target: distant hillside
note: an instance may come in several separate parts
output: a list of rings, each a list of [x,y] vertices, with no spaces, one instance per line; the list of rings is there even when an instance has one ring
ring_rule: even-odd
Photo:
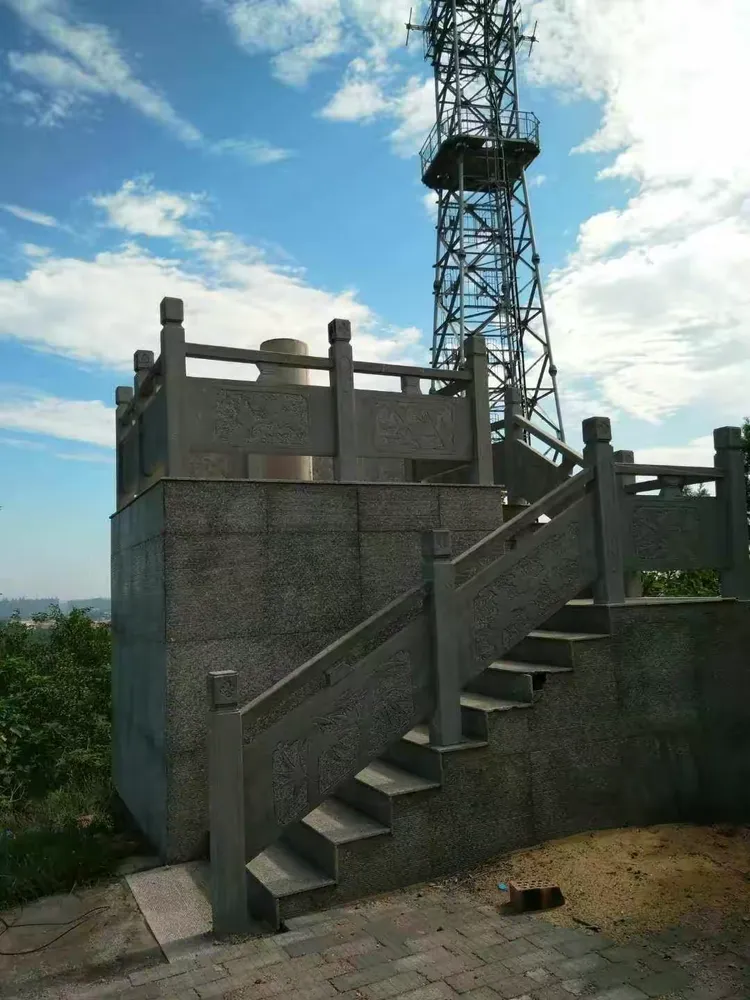
[[[29,619],[34,615],[47,612],[53,604],[59,607],[65,614],[74,608],[90,608],[92,619],[109,618],[111,610],[111,602],[109,598],[98,597],[69,601],[61,601],[55,597],[34,599],[22,597],[16,598],[0,598],[0,620],[8,619],[17,612],[22,619]]]

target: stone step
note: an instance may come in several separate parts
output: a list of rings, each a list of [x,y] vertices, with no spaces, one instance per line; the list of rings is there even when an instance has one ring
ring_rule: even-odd
[[[518,702],[529,705],[533,703],[535,693],[541,690],[549,674],[571,672],[571,668],[548,664],[539,664],[520,661],[500,660],[490,666],[470,683],[468,687],[470,691],[504,700]]]
[[[489,722],[488,717],[494,713],[511,711],[521,709],[527,709],[530,704],[518,701],[498,698],[488,695],[472,691],[464,691],[461,696],[462,727],[465,733],[481,743],[479,745],[486,745],[489,739]]]
[[[248,900],[252,915],[268,924],[273,929],[279,929],[282,917],[281,900],[294,896],[299,912],[319,908],[311,897],[316,894],[335,887],[335,880],[311,864],[283,843],[277,843],[268,848],[247,864]]]
[[[390,747],[382,757],[382,759],[407,771],[419,775],[426,780],[440,784],[442,780],[444,755],[450,753],[469,751],[485,746],[486,742],[465,736],[462,742],[451,747],[437,748],[430,745],[429,729],[427,725],[421,725],[412,730],[401,740]]]
[[[589,599],[577,599],[569,602],[561,609],[546,623],[545,627],[554,630],[594,633],[609,633],[611,628],[610,615],[610,609],[605,605],[595,604]]]
[[[282,842],[311,864],[336,881],[339,877],[339,847],[345,844],[390,835],[390,828],[374,820],[369,816],[335,797],[323,803],[300,822],[294,825],[283,834]]]
[[[408,771],[385,760],[376,760],[337,790],[337,796],[347,804],[389,828],[393,826],[394,802],[403,796],[421,795],[441,788],[439,782]]]
[[[514,648],[508,652],[508,659],[515,661],[526,661],[530,663],[545,664],[572,668],[574,665],[575,646],[580,643],[605,640],[609,638],[608,634],[598,633],[574,632],[547,630],[534,630]]]

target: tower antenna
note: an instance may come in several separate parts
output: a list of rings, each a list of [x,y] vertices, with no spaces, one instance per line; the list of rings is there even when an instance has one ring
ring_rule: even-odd
[[[564,431],[540,274],[540,259],[535,242],[525,172],[539,154],[539,121],[534,114],[520,109],[518,86],[518,48],[527,40],[531,51],[536,41],[536,26],[529,36],[521,32],[521,12],[516,0],[431,0],[424,25],[407,25],[408,32],[419,29],[425,33],[425,58],[432,63],[435,77],[436,122],[421,152],[422,181],[438,196],[437,240],[434,282],[433,367],[454,368],[463,362],[466,337],[476,334],[486,338],[489,358],[490,405],[494,421],[503,416],[507,389],[517,390],[523,415],[563,441]]]

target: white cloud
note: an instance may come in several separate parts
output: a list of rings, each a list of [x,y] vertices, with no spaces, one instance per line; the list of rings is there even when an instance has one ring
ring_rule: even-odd
[[[671,445],[639,449],[635,454],[635,459],[638,464],[690,466],[695,467],[711,467],[714,463],[714,449],[713,438],[710,434],[693,440],[685,445]]]
[[[327,353],[327,323],[336,316],[351,319],[354,329],[354,352],[359,359],[421,362],[420,331],[394,328],[383,322],[352,290],[332,291],[311,287],[300,270],[277,265],[236,236],[188,226],[184,223],[201,197],[160,192],[141,182],[127,182],[115,195],[97,197],[96,204],[108,213],[109,223],[121,226],[130,236],[155,234],[173,239],[179,256],[158,256],[135,241],[86,259],[53,256],[30,262],[23,278],[0,280],[0,336],[15,338],[34,348],[114,369],[128,370],[135,349],[158,350],[158,304],[165,295],[182,297],[186,304],[186,326],[191,340],[252,348],[270,337],[293,337],[306,341],[312,354]],[[257,373],[251,366],[218,366],[226,377],[254,378]],[[195,362],[190,372],[216,374],[217,365]],[[0,415],[9,421],[18,413],[18,404],[6,405]],[[385,380],[377,379],[377,386],[386,389]]]
[[[320,113],[322,117],[339,121],[366,121],[387,110],[390,106],[378,82],[373,80],[351,78],[346,81]]]
[[[232,153],[253,166],[261,166],[280,162],[290,158],[293,154],[290,150],[278,147],[268,141],[256,139],[225,139],[212,144],[211,151],[218,153]]]
[[[126,181],[118,192],[107,195],[98,195],[91,199],[93,204],[105,210],[109,225],[131,234],[155,237],[176,237],[183,232],[183,220],[201,214],[205,197],[198,195],[181,195],[153,189],[149,177]]]
[[[435,222],[437,221],[438,209],[438,197],[436,192],[431,190],[422,196],[422,201],[426,211],[431,220]]]
[[[548,305],[563,394],[586,381],[608,408],[658,422],[700,403],[717,419],[735,423],[746,404],[744,386],[750,382],[750,286],[746,262],[750,259],[750,132],[736,124],[744,118],[743,94],[736,81],[742,77],[750,38],[750,8],[733,0],[715,0],[711,22],[723,25],[721,58],[705,59],[705,4],[700,0],[623,0],[613,5],[594,0],[533,0],[526,13],[539,20],[540,46],[530,72],[536,83],[603,102],[601,127],[578,148],[583,153],[609,154],[610,160],[600,174],[637,185],[624,207],[596,214],[581,226],[575,251],[548,283]]]
[[[27,222],[38,225],[51,228],[55,228],[59,227],[59,223],[53,216],[23,207],[10,204],[2,204],[0,208],[20,219]]]
[[[115,96],[172,131],[181,140],[190,143],[201,142],[201,133],[197,128],[178,114],[169,101],[154,88],[139,80],[133,72],[112,33],[104,26],[93,23],[77,23],[69,15],[61,0],[4,0],[18,15],[25,24],[64,54],[64,58],[53,53],[43,52],[25,54],[11,53],[9,59],[12,68],[73,99],[95,93]]]
[[[20,247],[21,252],[27,257],[36,258],[46,257],[51,252],[49,248],[31,243],[23,243]]]
[[[115,97],[173,133],[180,141],[192,145],[201,145],[211,152],[236,155],[253,164],[266,164],[285,159],[290,153],[260,139],[229,139],[214,141],[206,139],[199,128],[178,113],[167,98],[154,87],[138,78],[112,32],[101,24],[76,22],[64,0],[0,0],[16,12],[23,22],[58,51],[8,52],[8,64],[13,74],[33,80],[46,91],[46,95],[27,89],[19,90],[7,82],[2,90],[11,102],[24,108],[26,123],[44,126],[58,125],[95,97]]]
[[[402,155],[409,156],[420,149],[435,121],[436,116],[434,82],[430,79],[412,77],[394,100],[393,113],[398,125],[390,135],[395,149]]]
[[[284,83],[295,86],[304,84],[332,58],[355,48],[364,50],[370,58],[381,64],[385,62],[388,50],[403,41],[405,14],[401,0],[379,0],[378,4],[370,0],[206,0],[209,4],[222,12],[239,44],[252,54],[271,54],[274,75]]]
[[[535,188],[540,187],[545,184],[548,178],[545,174],[541,173],[537,173],[528,179],[528,186],[531,188]]]
[[[89,463],[113,465],[115,460],[114,455],[110,452],[56,452],[55,457],[62,460]]]
[[[73,400],[21,391],[6,386],[0,397],[0,428],[11,431],[31,433],[61,439],[74,440],[91,444],[110,447],[114,447],[114,408],[107,407],[100,401],[89,401]],[[34,447],[35,442],[29,442],[28,447]]]

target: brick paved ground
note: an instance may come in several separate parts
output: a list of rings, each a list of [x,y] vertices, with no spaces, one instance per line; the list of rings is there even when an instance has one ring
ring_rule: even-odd
[[[739,920],[739,927],[709,937],[684,929],[617,945],[598,934],[556,927],[538,916],[504,916],[458,890],[452,894],[409,891],[380,900],[291,921],[288,933],[217,948],[212,953],[195,960],[161,965],[119,980],[67,992],[66,1000],[220,1000],[241,1000],[346,998],[350,1000],[572,1000],[578,996],[604,1000],[748,1000],[750,996],[750,925]]]

